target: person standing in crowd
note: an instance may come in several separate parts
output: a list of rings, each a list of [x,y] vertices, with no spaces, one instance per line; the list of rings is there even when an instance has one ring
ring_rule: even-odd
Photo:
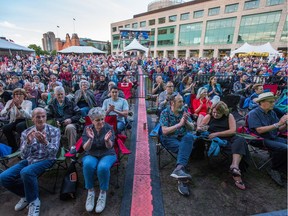
[[[190,131],[194,130],[194,125],[190,116],[187,112],[187,110],[183,109],[183,97],[179,94],[176,93],[168,98],[170,105],[160,113],[160,124],[162,128],[162,141],[164,146],[171,151],[177,154],[177,162],[176,167],[172,173],[171,176],[178,180],[178,190],[182,195],[187,196],[190,194],[187,182],[192,177],[187,172],[185,168],[187,166],[191,152],[192,152],[194,141],[193,135]]]
[[[29,209],[28,216],[38,216],[40,213],[40,204],[38,182],[38,177],[47,169],[53,166],[55,162],[60,143],[60,130],[57,128],[50,125],[46,124],[46,111],[42,108],[35,108],[32,113],[32,120],[35,125],[22,132],[21,137],[21,146],[20,148],[22,160],[15,165],[9,168],[0,174],[0,182],[3,187],[20,197],[19,201],[15,206],[15,211],[20,211],[29,205]]]
[[[93,211],[95,203],[94,178],[94,174],[97,172],[98,181],[99,179],[100,192],[95,209],[96,213],[101,213],[104,209],[106,204],[107,192],[109,187],[110,175],[110,170],[113,165],[117,159],[115,151],[113,147],[115,138],[113,127],[104,121],[105,117],[105,111],[101,107],[97,107],[91,109],[88,114],[92,122],[92,125],[86,126],[83,132],[82,139],[83,137],[83,148],[86,153],[82,160],[83,160],[83,172],[85,183],[85,187],[88,191],[85,208],[89,212]]]

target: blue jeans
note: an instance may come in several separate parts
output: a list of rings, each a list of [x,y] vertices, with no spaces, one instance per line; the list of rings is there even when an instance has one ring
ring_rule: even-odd
[[[82,107],[81,109],[80,107],[81,115],[82,117],[86,117],[87,116],[90,109],[89,107]]]
[[[288,147],[287,142],[287,140],[283,138],[278,137],[272,140],[273,139],[264,139],[264,144],[270,149],[274,151],[287,151]]]
[[[185,166],[188,164],[189,158],[193,148],[194,141],[193,134],[189,132],[181,138],[171,137],[167,136],[163,136],[162,139],[163,143],[162,143],[166,148],[174,153],[177,153],[177,165],[181,165]]]
[[[272,150],[272,169],[285,172],[287,169],[287,148],[288,150],[287,140],[283,138],[277,137],[277,138],[273,140],[271,139],[264,139],[264,143],[268,148]]]
[[[113,165],[116,161],[117,159],[116,155],[108,155],[101,158],[100,159],[90,155],[87,155],[82,159],[83,163],[83,173],[85,181],[85,188],[88,189],[92,189],[94,186],[94,175],[97,170],[97,175],[99,182],[100,186],[100,190],[102,190],[107,191],[109,187],[110,175],[110,170]]]
[[[54,164],[56,160],[45,160],[34,163],[29,165],[27,160],[22,160],[17,164],[9,168],[0,174],[0,184],[8,190],[17,195],[21,197],[25,197],[29,203],[40,197],[39,196],[38,181],[38,177]]]
[[[125,129],[125,123],[121,121],[117,121],[117,132],[120,133]]]

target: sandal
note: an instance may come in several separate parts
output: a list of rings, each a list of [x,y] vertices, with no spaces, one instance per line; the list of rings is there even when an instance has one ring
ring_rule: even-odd
[[[242,190],[245,190],[246,189],[245,185],[241,179],[242,178],[239,176],[233,176],[233,181],[234,179],[235,185],[236,187]],[[236,178],[239,178],[240,177],[240,180]]]
[[[233,177],[240,176],[241,176],[241,170],[240,169],[235,167],[231,167],[230,169],[230,173],[231,172]]]

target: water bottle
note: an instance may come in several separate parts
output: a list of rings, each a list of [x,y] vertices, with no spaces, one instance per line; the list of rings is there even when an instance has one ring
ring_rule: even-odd
[[[70,154],[75,155],[76,155],[77,151],[76,152],[76,147],[75,146],[71,146],[70,151],[69,150]]]

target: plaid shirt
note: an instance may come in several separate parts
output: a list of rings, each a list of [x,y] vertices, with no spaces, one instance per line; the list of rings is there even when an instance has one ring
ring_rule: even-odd
[[[61,134],[59,128],[57,128],[47,124],[45,124],[45,128],[44,130],[46,134],[46,138],[48,142],[48,144],[43,144],[38,142],[36,138],[35,137],[29,145],[27,142],[27,134],[33,129],[35,129],[35,125],[29,128],[22,132],[21,137],[21,147],[20,145],[21,155],[22,159],[27,159],[29,164],[31,164],[35,163],[39,161],[50,159],[51,160],[55,160],[59,147]]]

